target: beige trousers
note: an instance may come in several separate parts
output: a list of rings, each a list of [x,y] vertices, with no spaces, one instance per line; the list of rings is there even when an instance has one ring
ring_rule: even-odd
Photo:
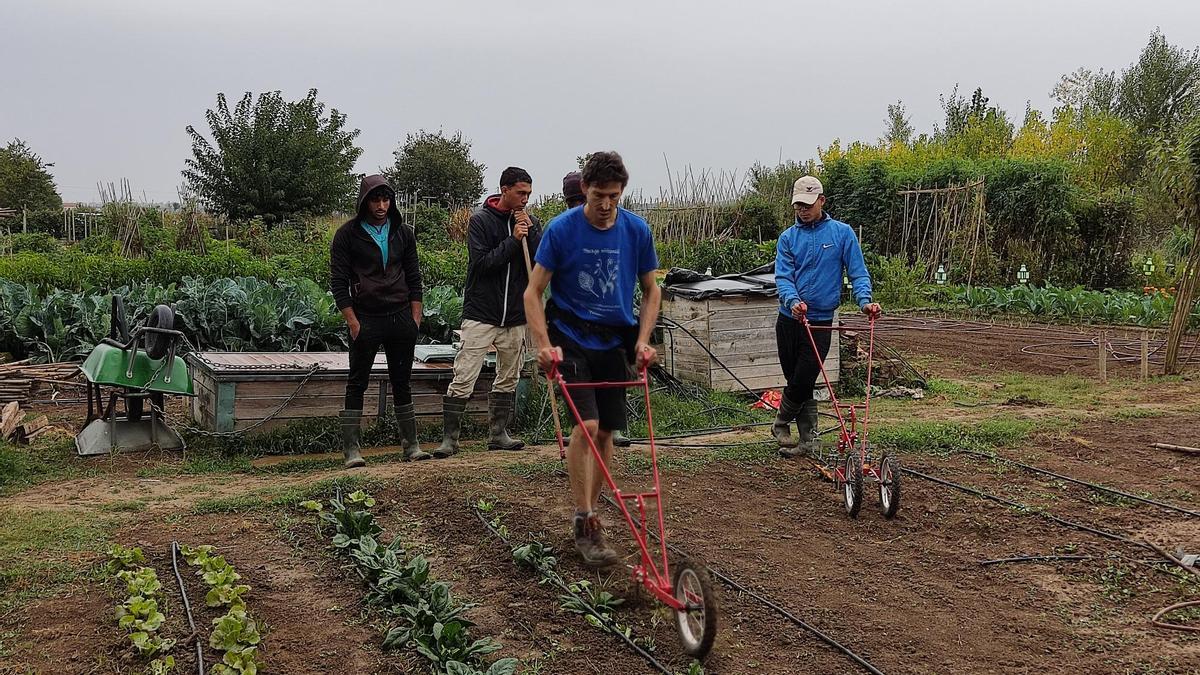
[[[500,327],[472,320],[463,319],[461,327],[462,346],[455,359],[453,379],[445,395],[455,398],[470,398],[490,347],[494,345],[497,352],[496,376],[491,391],[498,393],[513,393],[516,389],[524,353],[526,326]]]

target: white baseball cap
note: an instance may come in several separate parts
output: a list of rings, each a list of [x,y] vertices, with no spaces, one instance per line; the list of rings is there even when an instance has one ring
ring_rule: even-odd
[[[798,202],[807,205],[813,204],[823,193],[823,187],[819,180],[812,176],[804,176],[795,181],[792,198],[793,205]]]

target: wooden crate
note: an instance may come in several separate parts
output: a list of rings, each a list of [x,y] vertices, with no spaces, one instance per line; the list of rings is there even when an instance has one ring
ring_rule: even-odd
[[[225,432],[245,429],[270,416],[269,421],[254,427],[255,431],[267,430],[295,420],[317,417],[336,417],[343,408],[346,382],[349,370],[347,352],[305,352],[283,353],[246,352],[200,352],[187,355],[196,394],[191,403],[193,421],[204,430]],[[442,397],[453,376],[451,363],[423,363],[414,361],[410,382],[417,416],[441,416]],[[364,422],[388,414],[391,404],[385,356],[381,353],[376,358],[364,400]],[[471,415],[486,415],[488,394],[494,378],[494,371],[485,367],[477,381],[467,412]],[[314,366],[320,366],[310,377],[307,372]]]
[[[680,330],[664,331],[660,352],[668,370],[681,379],[699,383],[719,391],[743,391],[738,382],[697,344],[697,339],[749,387],[756,391],[784,388],[786,381],[779,364],[775,327],[778,311],[778,300],[774,297],[715,297],[698,300],[664,295],[662,303],[662,315],[680,324],[695,335],[696,340]],[[834,331],[825,367],[831,381],[837,383],[839,369],[839,333]],[[825,384],[819,379],[816,387],[823,389]]]

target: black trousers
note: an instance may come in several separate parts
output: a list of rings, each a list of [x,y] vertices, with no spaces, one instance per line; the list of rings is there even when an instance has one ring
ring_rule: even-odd
[[[369,384],[370,374],[380,346],[384,347],[394,405],[398,407],[412,402],[410,379],[418,330],[411,313],[411,306],[405,306],[404,310],[385,316],[358,316],[361,327],[357,339],[352,339],[349,349],[349,375],[346,388],[344,407],[349,410],[362,410],[364,394]]]
[[[778,353],[782,371],[788,382],[783,394],[795,404],[802,404],[812,398],[813,391],[820,373],[820,368],[830,349],[832,331],[826,328],[815,328],[832,326],[832,320],[814,321],[808,322],[813,326],[811,342],[807,329],[797,320],[780,314],[777,319],[776,330]],[[814,353],[812,341],[815,341],[819,356]]]

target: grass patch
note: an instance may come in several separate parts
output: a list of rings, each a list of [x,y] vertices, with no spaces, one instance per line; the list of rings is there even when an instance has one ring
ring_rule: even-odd
[[[198,500],[193,506],[190,512],[194,515],[201,515],[217,513],[241,513],[253,511],[269,510],[293,506],[301,501],[327,496],[340,488],[343,492],[365,489],[373,490],[383,486],[385,481],[357,476],[342,476],[323,480],[307,485],[285,488],[266,488],[251,493],[226,497]]]
[[[957,423],[918,421],[887,425],[871,430],[869,438],[873,444],[908,454],[923,454],[946,456],[960,449],[984,451],[999,447],[1011,446],[1026,440],[1035,428],[1035,423],[1028,420],[1000,418],[970,423]]]
[[[0,510],[0,617],[33,599],[45,596],[80,577],[91,565],[91,552],[100,552],[108,541],[109,534],[116,521],[64,511],[12,510]]]
[[[982,390],[978,387],[961,382],[932,377],[926,380],[926,393],[928,397],[942,397],[949,400],[977,401],[982,396]]]
[[[100,506],[99,510],[105,512],[127,512],[134,513],[143,511],[147,505],[146,500],[129,500],[127,501],[121,501],[106,503]]]
[[[0,440],[0,496],[5,496],[46,481],[65,479],[94,474],[95,470],[88,470],[77,458],[73,442],[70,438],[49,443],[36,443],[30,446],[18,446]]]
[[[777,444],[772,441],[757,441],[718,448],[708,448],[682,456],[665,456],[660,452],[658,458],[660,472],[694,473],[715,462],[764,463],[777,459]],[[625,472],[636,476],[649,475],[652,469],[648,446],[644,446],[646,452],[629,452],[621,453],[618,458]]]
[[[994,395],[1007,399],[1027,399],[1061,407],[1069,407],[1098,402],[1099,395],[1107,385],[1100,385],[1096,381],[1072,375],[1050,376],[1033,375],[1021,373],[1008,373],[1001,380],[1003,386],[995,390]]]
[[[1113,419],[1118,420],[1123,420],[1144,419],[1166,417],[1169,413],[1161,409],[1141,408],[1124,408],[1116,411],[1113,415]]]
[[[524,478],[531,478],[549,476],[553,475],[561,468],[565,470],[565,463],[559,460],[542,460],[533,462],[518,462],[506,466],[505,470],[514,475]]]

